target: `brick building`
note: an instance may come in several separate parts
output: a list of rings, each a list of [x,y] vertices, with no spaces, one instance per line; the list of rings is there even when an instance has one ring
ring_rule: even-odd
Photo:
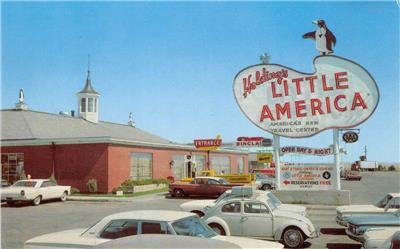
[[[197,150],[191,145],[178,144],[135,127],[132,118],[126,125],[99,121],[99,102],[100,94],[96,92],[92,86],[89,71],[83,90],[77,93],[78,103],[78,112],[76,116],[73,112],[69,114],[64,113],[54,114],[30,110],[25,103],[23,92],[20,92],[20,98],[14,109],[1,110],[1,158],[2,178],[12,182],[19,179],[22,169],[33,178],[49,178],[53,173],[59,184],[70,185],[83,191],[87,191],[86,184],[89,179],[97,179],[99,192],[109,192],[128,178],[137,179],[164,178],[171,176],[176,179],[180,179],[206,168],[208,163],[216,172],[236,173],[247,172],[248,168],[248,156],[246,152],[229,149],[220,149],[208,153],[204,151]]]

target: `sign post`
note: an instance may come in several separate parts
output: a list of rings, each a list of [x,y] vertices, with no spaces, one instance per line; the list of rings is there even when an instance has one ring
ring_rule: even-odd
[[[279,156],[280,150],[280,136],[275,134],[273,134],[273,144],[274,150],[275,168],[276,185],[276,189],[279,190],[280,188],[280,178],[281,172],[280,174],[281,169],[280,164],[280,154]]]
[[[340,175],[340,159],[339,140],[339,130],[338,128],[334,128],[333,131],[333,144],[334,160],[336,171],[336,188],[337,190],[341,190]]]

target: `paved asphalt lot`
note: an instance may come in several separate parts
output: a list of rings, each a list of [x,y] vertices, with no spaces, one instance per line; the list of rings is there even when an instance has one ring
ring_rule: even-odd
[[[70,229],[84,227],[88,227],[106,215],[129,210],[150,209],[178,210],[178,206],[190,199],[183,199],[165,198],[164,194],[151,195],[136,198],[131,202],[90,202],[68,201],[64,203],[58,202],[46,202],[37,207],[26,205],[21,205],[14,207],[9,207],[3,203],[1,207],[1,248],[6,249],[22,248],[24,242],[30,238],[43,234]],[[335,207],[321,206],[308,206],[308,214],[314,225],[322,228],[323,234],[318,238],[307,241],[305,248],[355,249],[360,248],[360,244],[353,241],[343,234],[344,230],[334,222],[335,214]],[[347,189],[351,190],[351,196],[352,204],[366,204],[375,201],[381,194],[389,192],[400,192],[400,173],[376,172],[363,172],[361,181],[342,181],[342,189]]]

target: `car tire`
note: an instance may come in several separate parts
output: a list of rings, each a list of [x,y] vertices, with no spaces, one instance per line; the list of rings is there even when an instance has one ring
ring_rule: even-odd
[[[272,189],[272,186],[269,184],[265,184],[261,186],[263,187],[261,189],[265,191],[268,190]]]
[[[209,226],[211,228],[219,235],[225,236],[226,234],[226,233],[223,227],[220,225],[216,223],[210,223]]]
[[[290,227],[286,229],[285,230],[282,236],[283,241],[286,247],[293,248],[299,248],[304,242],[304,236],[301,230],[295,227]]]
[[[38,196],[32,201],[34,206],[38,206],[41,202],[42,198],[41,196]]]
[[[175,189],[174,192],[174,196],[177,197],[184,197],[185,195],[184,191],[181,189]]]
[[[61,197],[60,198],[61,201],[64,202],[67,200],[67,195],[68,195],[67,191],[64,191]]]

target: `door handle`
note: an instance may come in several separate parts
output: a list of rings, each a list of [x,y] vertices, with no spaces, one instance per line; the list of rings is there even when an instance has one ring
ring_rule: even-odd
[[[241,217],[240,221],[243,222],[249,219],[247,218],[249,217]]]

